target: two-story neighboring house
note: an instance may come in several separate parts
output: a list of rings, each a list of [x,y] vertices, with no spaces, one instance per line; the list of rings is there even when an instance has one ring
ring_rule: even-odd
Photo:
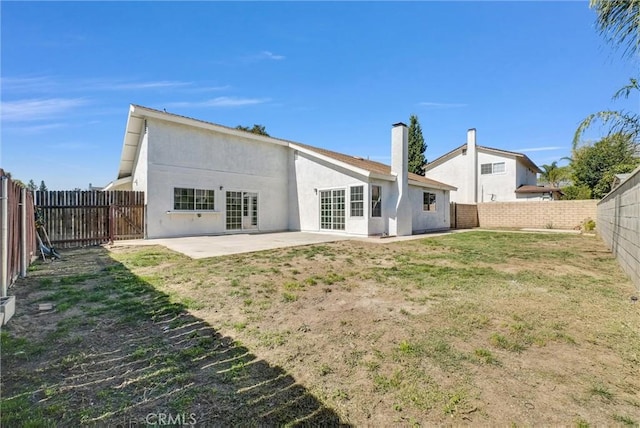
[[[482,146],[476,144],[476,129],[469,129],[467,133],[467,143],[460,146],[425,165],[425,175],[432,179],[442,181],[457,187],[457,191],[451,191],[450,196],[452,202],[463,203],[472,203],[496,201],[542,200],[551,198],[550,189],[540,187],[540,192],[531,193],[531,189],[537,187],[537,174],[542,172],[536,164],[524,154]],[[527,192],[518,191],[518,189],[527,189]]]

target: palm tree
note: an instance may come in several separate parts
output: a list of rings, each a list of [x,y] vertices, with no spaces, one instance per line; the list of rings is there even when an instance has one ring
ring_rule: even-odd
[[[552,187],[558,188],[561,181],[568,179],[570,175],[568,167],[558,167],[557,161],[553,161],[551,165],[542,165],[541,167],[543,171],[540,176],[541,181],[549,183]]]
[[[623,110],[617,111],[611,110],[607,110],[591,114],[582,121],[575,132],[573,142],[573,150],[577,148],[581,137],[587,129],[591,126],[593,122],[598,120],[605,124],[609,124],[610,126],[607,136],[611,136],[615,134],[625,134],[631,136],[631,143],[637,148],[640,143],[640,114]],[[640,96],[640,85],[637,79],[631,77],[630,83],[619,90],[618,90],[611,99],[616,100],[622,97],[627,98],[632,92],[638,91]]]
[[[597,15],[596,24],[599,33],[612,44],[624,48],[623,57],[627,56],[632,59],[639,50],[640,44],[640,0],[590,0],[590,8],[594,9]]]
[[[624,49],[621,57],[635,59],[640,50],[640,0],[590,0],[590,8],[594,9],[597,15],[596,22],[596,27],[599,33],[609,42],[616,47]],[[606,125],[610,125],[607,137],[617,134],[627,134],[631,136],[631,143],[637,150],[640,145],[640,115],[636,112],[606,110],[589,115],[581,123],[574,134],[573,149],[577,148],[580,138],[588,127],[595,121],[599,121]],[[622,97],[627,98],[634,91],[640,91],[639,84],[637,78],[631,78],[629,83],[614,94],[613,101]]]

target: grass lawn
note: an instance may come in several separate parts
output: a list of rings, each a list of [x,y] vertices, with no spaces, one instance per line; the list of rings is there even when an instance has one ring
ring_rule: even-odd
[[[33,265],[29,276],[11,289],[17,296],[17,314],[2,331],[2,426],[113,425],[130,421],[154,423],[164,418],[176,424],[195,421],[197,426],[228,425],[431,425],[435,424],[638,425],[640,421],[640,306],[629,300],[635,289],[600,240],[591,236],[476,231],[409,241],[383,244],[349,241],[198,260],[194,260],[160,247],[113,247],[67,251],[60,262]],[[38,303],[55,302],[55,311],[38,311]]]

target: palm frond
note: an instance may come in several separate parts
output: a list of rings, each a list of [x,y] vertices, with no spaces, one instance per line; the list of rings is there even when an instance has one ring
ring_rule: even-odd
[[[621,88],[613,95],[612,99],[615,100],[621,98],[621,97],[628,98],[631,92],[635,90],[640,91],[640,86],[638,80],[634,78],[630,78],[630,83],[626,85]]]
[[[572,146],[574,150],[577,148],[582,136],[587,129],[592,126],[594,122],[598,121],[605,125],[609,125],[608,136],[619,133],[630,135],[637,145],[639,144],[638,140],[640,137],[640,117],[638,114],[621,111],[610,111],[602,111],[591,114],[584,119],[579,125],[574,135]]]
[[[639,51],[640,43],[640,0],[590,0],[590,7],[595,10],[597,14],[596,25],[598,30],[610,43],[623,48],[623,56],[627,56],[631,58]]]

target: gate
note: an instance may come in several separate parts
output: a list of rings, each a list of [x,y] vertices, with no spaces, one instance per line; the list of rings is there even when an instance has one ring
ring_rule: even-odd
[[[61,248],[95,245],[126,239],[144,239],[145,210],[144,201],[144,192],[128,191],[36,191],[35,196],[36,214],[41,217],[52,245]]]

